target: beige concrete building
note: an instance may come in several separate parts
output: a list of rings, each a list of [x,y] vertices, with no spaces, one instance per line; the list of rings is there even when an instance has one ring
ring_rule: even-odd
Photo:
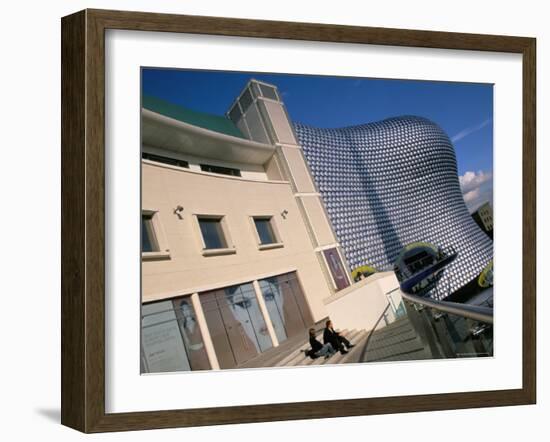
[[[489,202],[486,202],[480,206],[473,214],[474,218],[486,232],[493,230],[493,211],[491,206]]]
[[[330,317],[340,329],[349,326],[367,328],[373,325],[388,302],[385,293],[398,286],[393,274],[378,274],[353,286],[348,267],[289,121],[285,108],[274,86],[251,80],[223,117],[200,114],[151,97],[143,97],[142,123],[142,372],[158,372],[226,368],[236,368],[290,338],[301,335],[305,338],[309,327]]]

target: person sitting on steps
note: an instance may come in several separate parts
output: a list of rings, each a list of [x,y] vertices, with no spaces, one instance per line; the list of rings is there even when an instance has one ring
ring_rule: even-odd
[[[323,356],[327,359],[331,356],[337,352],[330,343],[322,344],[316,339],[315,330],[314,328],[309,328],[309,342],[311,346],[311,349],[305,351],[306,355],[313,359]]]
[[[332,321],[328,320],[326,323],[326,327],[323,334],[323,341],[325,344],[330,343],[335,350],[339,350],[342,354],[346,354],[350,348],[355,347],[346,338],[340,335],[340,333],[335,331],[332,324]]]

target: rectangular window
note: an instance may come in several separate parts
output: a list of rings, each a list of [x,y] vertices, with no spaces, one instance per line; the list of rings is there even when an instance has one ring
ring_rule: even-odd
[[[242,115],[238,103],[236,103],[229,113],[229,118],[236,124],[238,123]]]
[[[261,95],[259,84],[255,82],[252,82],[250,85],[251,91],[254,98],[260,97]]]
[[[232,176],[241,177],[241,173],[239,169],[232,168],[205,164],[200,164],[201,170],[205,172],[207,172],[219,174]]]
[[[260,88],[262,92],[262,95],[267,98],[278,101],[278,98],[275,90],[273,87],[263,84],[259,84]]]
[[[259,240],[261,245],[273,244],[278,242],[273,229],[271,217],[254,217],[254,222],[258,235]]]
[[[185,168],[189,168],[189,164],[187,161],[153,154],[142,152],[142,159],[144,159],[160,163],[181,167]]]
[[[252,103],[253,102],[253,98],[251,94],[249,89],[247,88],[243,93],[239,101],[244,114],[248,108]]]
[[[228,246],[223,230],[222,223],[222,217],[214,218],[216,217],[198,217],[199,224],[204,243],[204,249],[220,249],[227,248]]]
[[[154,252],[159,251],[158,242],[155,233],[153,223],[153,214],[142,214],[142,252]]]

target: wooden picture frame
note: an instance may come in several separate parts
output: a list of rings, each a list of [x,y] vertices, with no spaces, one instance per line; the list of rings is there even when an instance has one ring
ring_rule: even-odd
[[[536,73],[535,68],[536,42],[533,38],[332,25],[98,10],[85,10],[62,18],[62,319],[62,424],[86,432],[98,432],[301,419],[529,404],[536,401],[536,154]],[[107,29],[150,31],[382,45],[425,48],[489,51],[521,54],[523,67],[523,282],[523,332],[522,387],[517,389],[293,403],[107,414],[105,410],[105,145],[105,33]]]

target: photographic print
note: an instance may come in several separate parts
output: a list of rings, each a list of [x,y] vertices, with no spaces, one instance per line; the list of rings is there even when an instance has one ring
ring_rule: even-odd
[[[141,373],[191,372],[196,370],[247,369],[485,357],[493,357],[493,84],[241,72],[188,70],[146,67],[141,72]]]
[[[62,18],[61,58],[62,189],[61,423],[87,433],[532,404],[536,403],[536,39],[526,37],[383,28],[88,9]],[[494,250],[498,251],[497,287],[506,287],[494,330]],[[347,382],[326,384],[331,374]],[[493,238],[499,243],[506,237],[506,247],[494,249]],[[494,236],[493,208],[499,228]],[[429,381],[411,383],[428,373]]]

